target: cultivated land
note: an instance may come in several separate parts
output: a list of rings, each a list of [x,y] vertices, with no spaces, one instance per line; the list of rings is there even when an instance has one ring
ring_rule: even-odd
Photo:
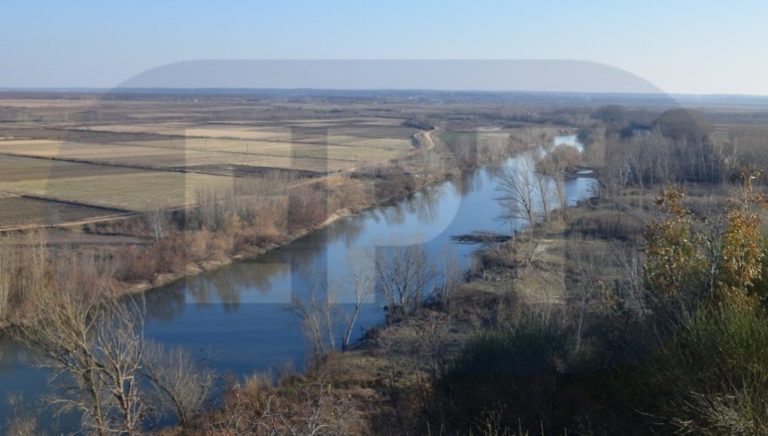
[[[415,150],[418,146],[416,134],[425,129],[405,126],[406,116],[348,116],[356,112],[337,108],[345,106],[315,103],[311,109],[295,103],[234,102],[227,99],[197,101],[191,98],[174,101],[162,96],[118,98],[89,95],[57,95],[53,98],[37,95],[0,97],[0,194],[6,207],[0,215],[0,228],[47,226],[70,223],[102,216],[107,219],[117,212],[128,213],[193,206],[200,190],[231,190],[246,177],[251,185],[266,184],[279,172],[283,184],[386,164]]]
[[[594,96],[591,104],[563,95],[547,106],[542,96],[466,95],[406,95],[399,98],[291,98],[278,94],[272,97],[163,95],[148,96],[34,95],[0,101],[0,230],[21,235],[2,239],[6,291],[0,321],[35,326],[34,318],[24,318],[34,303],[72,292],[136,292],[285,243],[343,215],[409,195],[425,185],[520,151],[540,149],[557,135],[576,134],[585,152],[553,146],[535,162],[535,172],[499,174],[509,219],[518,219],[550,178],[561,182],[588,167],[599,180],[599,194],[570,209],[541,203],[542,214],[528,216],[528,228],[514,235],[486,240],[469,271],[449,281],[449,267],[410,246],[391,261],[373,265],[383,283],[395,281],[415,298],[399,301],[383,286],[388,321],[342,353],[334,352],[321,331],[333,334],[331,310],[309,301],[297,313],[305,326],[320,326],[306,333],[315,357],[307,374],[286,376],[275,386],[256,376],[232,385],[218,404],[193,423],[182,424],[190,434],[286,433],[325,425],[328,434],[423,434],[446,428],[445,434],[643,434],[765,434],[765,399],[768,279],[765,178],[768,110],[719,107],[682,110],[664,102],[609,100],[610,96]],[[446,280],[412,286],[412,278],[430,276],[432,267],[445,268]],[[44,315],[59,304],[41,304],[42,328],[59,318]],[[48,225],[45,239],[26,229]]]

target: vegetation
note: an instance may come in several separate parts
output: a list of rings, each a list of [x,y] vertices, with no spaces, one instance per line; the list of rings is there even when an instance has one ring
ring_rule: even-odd
[[[246,140],[259,147],[293,141],[304,147],[292,157],[302,161],[326,154],[333,162],[315,173],[274,171],[225,176],[220,161],[199,161],[194,178],[237,180],[233,187],[196,183],[184,187],[184,202],[194,206],[173,210],[161,198],[136,207],[137,193],[110,202],[143,214],[82,224],[86,235],[130,238],[130,242],[108,250],[52,249],[38,231],[3,237],[0,246],[0,317],[14,325],[19,338],[41,353],[42,362],[55,370],[57,386],[50,404],[61,412],[78,411],[84,432],[133,434],[146,431],[159,415],[173,415],[179,432],[191,434],[473,434],[496,435],[555,434],[768,434],[768,354],[764,346],[768,338],[768,246],[763,230],[765,179],[749,164],[758,141],[742,130],[723,132],[724,123],[687,110],[631,109],[616,105],[593,108],[462,109],[448,103],[448,111],[416,106],[412,119],[369,117],[352,120],[330,115],[292,137],[285,132],[299,123],[295,113],[243,127],[206,122],[171,126],[151,122],[139,133],[129,124],[94,124],[84,131],[66,125],[61,134],[97,138],[132,138],[132,148],[178,148],[176,129],[187,128],[194,153],[266,154],[238,149]],[[428,183],[551,139],[567,128],[587,146],[583,154],[561,145],[499,177],[498,199],[509,227],[527,229],[487,243],[470,272],[456,271],[453,261],[428,255],[420,244],[400,244],[345,260],[350,272],[340,278],[315,274],[316,283],[287,307],[298,316],[312,357],[306,373],[238,378],[216,386],[216,376],[183,351],[147,342],[142,335],[144,299],[121,295],[127,284],[154,281],[244,253],[256,253],[314,229],[336,215],[407,196]],[[585,166],[596,171],[600,184],[598,196],[569,210],[563,182]],[[361,310],[377,297],[386,308],[387,322],[355,341]],[[20,412],[13,431],[34,433],[38,423]],[[412,147],[401,142],[422,129],[440,132]],[[120,180],[155,171],[186,178],[184,172],[142,168],[140,173],[121,173]],[[337,292],[354,297],[349,311],[338,310]],[[325,140],[334,147],[363,147],[352,154],[322,148]],[[25,129],[29,141],[52,134]],[[92,184],[66,175],[60,183]],[[339,129],[332,135],[320,135],[312,128]],[[305,109],[288,105],[307,119]]]
[[[462,303],[423,306],[372,335],[360,351],[393,371],[381,370],[380,381],[389,387],[377,391],[387,406],[378,405],[376,433],[505,434],[673,434],[765,434],[764,388],[766,363],[762,345],[768,332],[764,301],[765,248],[760,228],[764,201],[753,183],[761,178],[747,171],[738,176],[711,173],[705,157],[703,166],[648,173],[648,177],[627,176],[596,205],[584,205],[560,217],[566,221],[560,225],[535,191],[538,176],[559,166],[541,162],[526,184],[519,173],[506,176],[499,200],[509,205],[508,219],[522,219],[533,226],[528,232],[483,254],[509,260],[484,263],[474,282],[464,286],[463,295],[453,295]],[[566,238],[565,299],[553,302],[525,301],[528,273],[505,273],[527,263],[532,271],[549,263],[545,251],[527,248],[553,245],[552,238]],[[700,135],[678,125],[680,114],[672,114],[655,124],[629,121],[635,114],[612,115],[608,119],[657,132],[670,141],[712,141],[708,132]],[[689,197],[682,187],[664,184],[675,181],[715,182],[726,178],[736,179],[725,207],[700,207],[707,197]],[[626,194],[635,186],[660,188],[655,204]],[[457,343],[463,344],[459,350],[435,361],[426,350]],[[498,280],[490,307],[480,296]],[[605,257],[596,254],[592,246],[611,246]],[[349,365],[361,356],[352,354],[339,357]],[[308,377],[320,375],[330,363],[324,363]],[[420,328],[417,340],[406,332]],[[663,153],[676,153],[674,147],[665,147]],[[634,135],[626,130],[620,134],[626,139]],[[609,167],[601,181],[611,177]],[[355,402],[357,410],[368,410]]]

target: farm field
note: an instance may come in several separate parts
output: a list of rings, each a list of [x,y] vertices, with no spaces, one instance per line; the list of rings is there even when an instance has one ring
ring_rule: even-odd
[[[84,204],[127,211],[147,211],[155,209],[186,206],[194,204],[196,194],[201,188],[216,189],[232,189],[233,181],[231,177],[204,174],[155,171],[120,173],[101,175],[30,180],[10,182],[0,182],[0,190],[9,193],[21,195],[25,194],[57,200]]]
[[[409,153],[416,147],[415,135],[422,130],[404,125],[406,117],[360,115],[356,108],[321,103],[276,105],[259,101],[197,101],[190,99],[168,100],[150,97],[100,100],[91,95],[68,99],[48,99],[0,98],[0,192],[5,212],[0,214],[0,228],[34,224],[68,223],[122,213],[193,206],[200,190],[232,190],[235,185],[253,184],[261,189],[277,189],[273,178],[280,176],[280,186],[364,167],[385,164]]]
[[[0,156],[0,183],[15,182],[29,180],[43,180],[67,177],[73,177],[123,174],[134,173],[138,170],[127,168],[123,168],[53,160],[11,156]]]
[[[206,145],[192,138],[190,146],[176,146],[166,145],[161,141],[126,144],[100,144],[34,140],[17,140],[0,142],[0,154],[18,156],[100,164],[132,166],[141,168],[182,170],[202,166],[234,164],[261,167],[270,167],[320,172],[333,172],[350,168],[364,161],[384,160],[396,157],[400,153],[396,150],[373,147],[354,147],[324,146],[284,143],[232,144],[211,141]]]
[[[11,196],[0,197],[0,229],[7,227],[45,225],[50,225],[64,222],[79,221],[94,218],[115,215],[115,212],[102,209],[78,205],[62,203],[31,198],[26,198]]]

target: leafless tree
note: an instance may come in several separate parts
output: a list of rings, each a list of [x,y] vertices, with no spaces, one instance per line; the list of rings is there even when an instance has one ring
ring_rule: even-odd
[[[239,210],[238,205],[232,191],[226,189],[206,187],[198,189],[195,194],[196,207],[193,212],[196,216],[198,224],[202,227],[212,231],[217,231],[225,227],[226,222],[234,216]]]
[[[169,222],[167,212],[160,209],[154,209],[147,212],[145,216],[153,237],[155,241],[159,241],[165,236]]]
[[[37,427],[38,423],[36,416],[31,412],[23,407],[23,397],[19,394],[13,394],[8,397],[7,406],[11,412],[11,417],[8,418],[5,426],[0,426],[0,430],[4,430],[8,436],[33,436],[39,434]]]
[[[581,160],[581,156],[579,152],[576,148],[566,145],[558,145],[544,157],[537,162],[536,168],[539,173],[548,177],[551,182],[554,186],[547,188],[548,192],[553,187],[558,200],[561,215],[565,219],[567,219],[568,206],[565,191],[565,174],[568,169],[577,166]]]
[[[642,306],[644,287],[642,254],[638,247],[629,245],[628,247],[617,247],[616,251],[619,253],[618,261],[619,265],[623,272],[623,286],[626,293],[625,300],[634,310],[641,310]]]
[[[463,271],[459,268],[456,257],[456,253],[449,248],[451,247],[446,247],[444,251],[443,260],[441,264],[441,283],[435,287],[435,298],[443,308],[448,308],[462,281],[463,275]]]
[[[513,168],[508,168],[504,170],[499,180],[499,184],[496,189],[499,194],[497,198],[504,210],[500,218],[508,222],[513,229],[520,220],[529,228],[528,249],[524,264],[529,265],[536,250],[543,237],[549,221],[549,199],[551,195],[551,186],[549,177],[536,171],[531,161],[525,160],[520,166]],[[542,223],[538,223],[540,214]]]
[[[21,305],[27,304],[36,300],[38,294],[42,293],[46,287],[46,271],[49,257],[46,247],[46,239],[44,233],[37,231],[16,240],[17,251],[11,254],[17,255],[18,269],[13,279],[15,291],[15,295],[14,299]]]
[[[609,262],[604,255],[595,253],[582,239],[569,240],[566,249],[566,256],[570,267],[571,275],[568,285],[568,296],[572,302],[577,304],[576,336],[575,351],[579,352],[581,347],[584,328],[585,317],[590,304],[601,297],[604,285],[601,281],[601,270]]]
[[[386,300],[390,317],[401,315],[419,306],[426,293],[436,277],[436,267],[429,261],[428,257],[421,244],[404,246],[396,246],[377,250],[375,266],[379,286]]]
[[[10,309],[10,299],[12,291],[14,278],[18,270],[18,260],[14,250],[11,238],[4,236],[0,236],[0,319],[5,319]]]
[[[109,277],[91,274],[93,270],[76,268],[71,264],[64,263],[57,268],[60,273],[58,285],[38,295],[32,303],[34,317],[20,327],[21,337],[43,356],[45,365],[54,369],[55,379],[65,385],[51,402],[60,412],[75,411],[81,413],[83,428],[100,435],[117,432],[131,434],[138,432],[144,409],[140,394],[138,378],[141,365],[143,346],[141,311],[134,305],[119,301],[110,295]]]
[[[552,192],[553,188],[550,177],[533,171],[530,175],[531,175],[535,183],[536,191],[536,195],[538,198],[541,210],[541,217],[544,222],[549,222],[552,207],[550,201],[552,197]]]
[[[352,250],[348,255],[347,263],[349,267],[349,275],[343,280],[347,283],[341,285],[350,291],[353,298],[353,311],[347,318],[344,332],[342,340],[342,346],[345,350],[350,345],[354,330],[364,305],[368,303],[373,295],[375,288],[376,272],[372,256],[368,253],[360,253]]]
[[[496,189],[499,194],[497,198],[504,210],[504,214],[501,218],[513,223],[518,220],[522,220],[528,225],[533,225],[536,221],[536,185],[530,168],[504,168],[499,179],[499,184]]]
[[[334,329],[335,307],[332,295],[329,291],[321,292],[326,289],[326,275],[314,275],[315,279],[309,284],[306,297],[294,295],[288,309],[294,313],[299,319],[305,335],[309,343],[313,357],[320,357],[336,346]]]
[[[147,342],[144,349],[142,373],[150,382],[159,394],[161,404],[165,404],[174,412],[182,427],[188,427],[195,415],[200,412],[209,396],[213,381],[213,372],[199,366],[188,352],[178,347],[167,350],[163,345],[152,342]]]

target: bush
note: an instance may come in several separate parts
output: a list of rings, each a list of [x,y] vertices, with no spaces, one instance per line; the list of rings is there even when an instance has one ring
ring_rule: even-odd
[[[225,390],[222,408],[202,423],[201,433],[226,435],[243,434],[275,435],[279,434],[326,435],[353,434],[369,434],[370,430],[366,428],[360,413],[351,406],[350,397],[341,390],[321,381],[309,381],[298,377],[281,379],[280,386],[275,386],[266,376],[255,376]]]
[[[156,272],[156,267],[154,255],[144,247],[129,246],[118,251],[116,256],[118,265],[117,276],[120,280],[127,281],[138,281],[151,280],[154,276]]]
[[[661,422],[661,431],[708,435],[735,434],[765,434],[768,430],[768,346],[768,318],[762,309],[746,309],[728,305],[699,311],[690,322],[683,326],[677,335],[661,347],[639,366],[626,389],[634,389],[640,399],[635,408]]]
[[[289,232],[294,232],[308,229],[323,222],[327,217],[328,201],[326,192],[317,191],[311,187],[303,187],[291,191],[289,195],[287,214]]]
[[[468,342],[457,359],[445,375],[436,383],[437,405],[442,409],[432,413],[460,435],[479,430],[484,424],[489,413],[500,412],[496,423],[496,427],[518,430],[530,431],[537,434],[543,430],[547,434],[552,434],[557,425],[554,421],[560,377],[565,369],[568,337],[561,324],[537,314],[527,313],[514,326],[481,333]]]
[[[626,214],[616,211],[601,211],[592,213],[585,214],[574,219],[569,224],[568,234],[578,233],[583,236],[609,240],[614,239],[625,241],[640,240],[645,230],[645,225],[637,219]]]
[[[392,166],[384,168],[378,168],[374,173],[375,180],[374,185],[374,197],[377,202],[386,202],[396,198],[405,197],[414,191],[416,187],[414,179],[412,175],[405,172],[400,166]]]

